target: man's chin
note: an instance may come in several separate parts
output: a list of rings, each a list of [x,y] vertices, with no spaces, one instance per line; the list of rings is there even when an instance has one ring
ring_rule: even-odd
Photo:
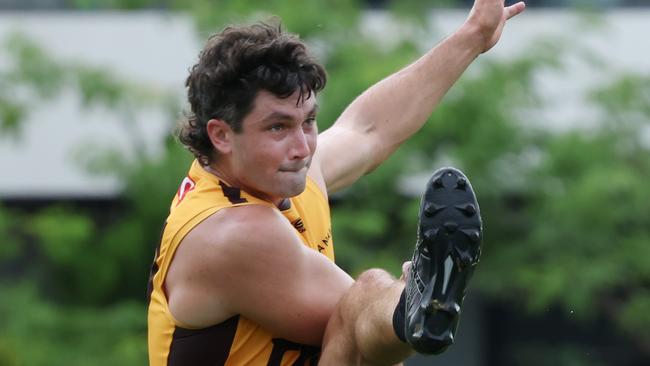
[[[304,192],[306,185],[306,175],[299,178],[292,179],[283,184],[282,191],[284,198],[289,198],[297,196]]]

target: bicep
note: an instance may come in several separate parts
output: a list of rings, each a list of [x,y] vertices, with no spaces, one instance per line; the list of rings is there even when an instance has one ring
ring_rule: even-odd
[[[320,345],[328,320],[339,300],[352,284],[353,280],[343,271],[323,255],[304,246],[291,226],[287,224],[270,228],[265,223],[263,228],[256,229],[268,230],[263,234],[259,232],[253,233],[245,238],[224,268],[231,275],[224,288],[231,309],[261,325],[277,336],[296,342],[315,345]]]
[[[267,258],[266,263],[244,280],[233,293],[237,294],[235,301],[240,313],[263,326],[283,338],[296,342],[320,346],[327,323],[339,300],[352,284],[352,279],[321,254],[307,248],[304,253],[298,254],[297,250],[292,253],[284,253],[293,256]]]

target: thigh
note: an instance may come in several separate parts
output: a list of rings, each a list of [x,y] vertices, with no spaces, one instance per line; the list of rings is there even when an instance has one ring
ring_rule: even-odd
[[[410,353],[410,347],[400,342],[394,334],[392,323],[392,316],[404,286],[403,281],[397,280],[384,270],[372,269],[361,274],[355,283],[346,293],[337,305],[328,322],[323,341],[321,357],[319,365],[358,365],[389,366],[407,357]]]

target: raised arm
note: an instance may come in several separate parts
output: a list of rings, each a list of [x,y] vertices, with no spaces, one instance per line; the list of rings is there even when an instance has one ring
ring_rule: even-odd
[[[420,129],[445,94],[477,56],[493,47],[499,39],[506,21],[524,10],[525,6],[523,2],[506,7],[503,0],[476,0],[466,22],[453,34],[413,63],[369,88],[350,104],[333,126],[319,136],[318,149],[314,158],[315,166],[319,168],[329,192],[346,187],[378,166],[408,138]]]

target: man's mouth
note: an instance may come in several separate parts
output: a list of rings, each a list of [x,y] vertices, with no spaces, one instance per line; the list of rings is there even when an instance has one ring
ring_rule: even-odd
[[[306,165],[304,165],[300,167],[284,168],[279,169],[280,172],[289,172],[296,173],[302,171],[305,167],[306,169]]]
[[[292,172],[294,173],[302,171],[304,169],[308,169],[310,164],[310,162],[304,162],[304,163],[288,166],[278,168],[280,172]]]

